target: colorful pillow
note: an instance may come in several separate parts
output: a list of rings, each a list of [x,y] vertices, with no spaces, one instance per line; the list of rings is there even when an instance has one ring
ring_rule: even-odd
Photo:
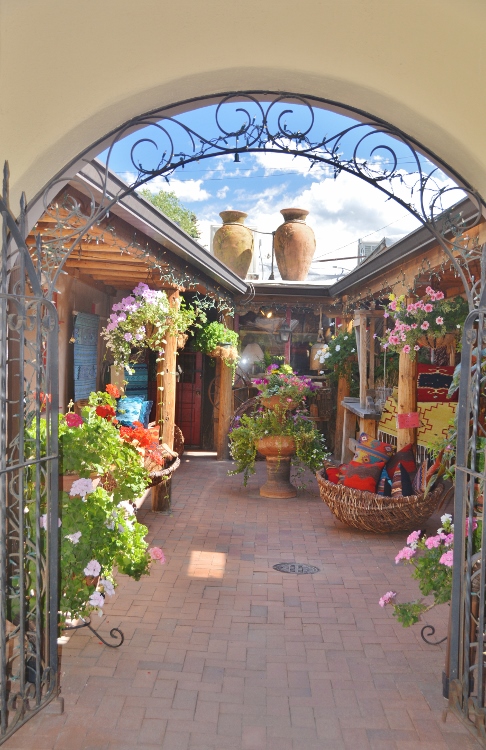
[[[425,460],[418,468],[412,483],[414,494],[419,495],[424,493],[427,485],[427,460]]]
[[[131,396],[118,399],[116,416],[120,424],[131,427],[135,421],[142,421],[141,416],[143,408],[144,400],[142,396]]]
[[[369,464],[373,464],[381,462],[387,460],[388,456],[372,451],[368,451],[366,447],[359,446],[356,449],[353,459],[353,463]]]
[[[377,494],[382,496],[389,497],[391,496],[392,483],[385,466],[382,470],[381,475],[379,479],[377,490]]]
[[[426,477],[428,482],[436,472],[438,472],[442,462],[442,458],[444,453],[443,449],[437,456],[434,462],[431,467],[427,470]]]
[[[372,455],[378,458],[378,460],[388,460],[395,452],[396,448],[392,445],[373,438],[363,431],[358,438],[359,449],[363,450]]]
[[[343,482],[344,486],[356,489],[363,490],[375,493],[380,475],[385,465],[385,461],[369,464],[356,463],[352,460],[348,465],[346,475]]]
[[[458,401],[458,391],[451,397],[448,396],[448,392],[453,379],[454,370],[454,366],[443,366],[423,364],[418,364],[417,369],[417,402],[435,402]]]
[[[391,493],[392,497],[406,496],[410,496],[414,494],[412,483],[409,473],[403,465],[399,464],[394,473],[392,481]]]
[[[412,473],[416,470],[416,464],[413,449],[413,445],[411,442],[391,457],[387,465],[387,471],[390,477],[393,477],[398,465],[401,463],[410,475]]]
[[[142,423],[145,428],[148,428],[149,418],[153,403],[153,401],[143,401],[142,408],[140,412],[140,417],[139,421]]]
[[[335,484],[339,484],[339,476],[340,474],[339,467],[331,466],[325,468],[326,474],[326,479],[331,482]]]

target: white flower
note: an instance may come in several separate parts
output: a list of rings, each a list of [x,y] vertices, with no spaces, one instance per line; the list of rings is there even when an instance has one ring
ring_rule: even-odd
[[[348,336],[346,336],[345,335],[344,340],[347,340],[348,338]]]
[[[72,486],[69,493],[71,497],[78,495],[82,497],[83,501],[85,501],[86,495],[92,493],[94,489],[93,483],[91,479],[81,478],[73,482]]]
[[[336,345],[335,350],[337,352],[339,352],[341,347],[339,346],[341,345]]]
[[[103,579],[100,579],[99,585],[103,587],[103,593],[108,596],[113,596],[115,593],[115,591],[113,583],[107,579],[101,578]]]
[[[70,535],[66,535],[65,538],[72,542],[74,544],[78,544],[79,540],[82,535],[82,531],[78,531]]]
[[[118,507],[124,509],[127,515],[135,515],[135,512],[132,505],[129,501],[120,501],[122,502],[118,503]]]
[[[89,600],[89,604],[94,607],[101,608],[104,604],[104,598],[102,594],[98,591],[95,591],[90,595]]]
[[[101,565],[97,560],[93,559],[88,564],[84,569],[84,574],[87,576],[91,576],[95,577],[98,576],[101,570]]]
[[[441,523],[444,524],[445,524],[452,521],[452,515],[446,513],[442,516],[441,517]]]
[[[354,347],[351,351],[353,354],[355,352],[355,348]]]

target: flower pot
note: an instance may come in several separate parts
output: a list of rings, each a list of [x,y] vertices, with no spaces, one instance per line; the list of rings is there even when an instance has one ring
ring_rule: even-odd
[[[223,221],[223,226],[218,229],[215,234],[213,240],[213,253],[216,258],[221,261],[240,277],[244,279],[246,276],[252,260],[254,243],[252,231],[243,225],[244,221],[247,216],[245,212],[228,210],[224,211],[219,214]]]
[[[260,398],[260,403],[266,408],[272,410],[288,411],[297,408],[300,402],[293,401],[281,396],[277,394],[269,397],[264,397]]]
[[[219,358],[224,360],[230,363],[235,362],[238,358],[238,352],[237,348],[230,344],[218,344],[215,349],[208,353],[208,356],[215,358]]]
[[[266,457],[267,480],[260,490],[261,497],[276,498],[290,498],[295,497],[297,493],[296,489],[290,482],[291,455],[295,452],[295,442],[293,438],[289,436],[268,436],[257,441],[256,446],[259,452]]]
[[[313,230],[305,223],[305,219],[309,212],[303,209],[293,208],[281,209],[285,222],[276,229],[274,240],[275,257],[280,274],[283,280],[302,281],[306,279],[316,247],[316,242]]]
[[[436,337],[431,333],[429,334],[425,332],[420,337],[417,342],[419,346],[427,347],[432,349],[436,349],[442,347],[451,347],[455,344],[457,339],[456,334],[452,333],[446,333],[445,335]]]

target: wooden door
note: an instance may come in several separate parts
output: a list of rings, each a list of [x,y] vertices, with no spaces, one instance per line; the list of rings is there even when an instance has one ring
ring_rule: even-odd
[[[186,446],[201,447],[201,422],[203,357],[202,353],[184,350],[178,355],[177,362],[182,371],[176,389],[176,423],[183,433]]]

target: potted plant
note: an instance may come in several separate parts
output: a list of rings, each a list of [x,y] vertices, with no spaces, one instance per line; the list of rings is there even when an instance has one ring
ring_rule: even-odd
[[[236,426],[229,434],[231,454],[236,463],[236,467],[230,474],[243,473],[245,487],[250,476],[255,473],[255,463],[257,451],[262,452],[266,457],[268,479],[260,490],[260,495],[268,497],[293,497],[296,493],[295,487],[290,484],[290,475],[291,457],[295,454],[294,467],[299,476],[306,466],[314,473],[322,467],[326,454],[323,436],[317,431],[305,407],[294,409],[291,415],[284,402],[283,408],[265,408],[262,404],[250,415],[244,415],[240,418],[236,418]]]
[[[395,325],[393,329],[386,331],[385,336],[381,339],[383,347],[387,348],[392,351],[408,353],[413,360],[421,347],[435,348],[454,345],[468,313],[468,303],[459,296],[452,299],[445,299],[444,293],[440,291],[435,291],[429,286],[426,290],[426,297],[407,304],[404,295],[397,297],[393,294],[389,296],[390,302],[385,313],[385,318],[394,317]]]
[[[59,440],[62,471],[71,472],[73,480],[69,489],[60,492],[60,595],[59,618],[61,625],[76,618],[86,618],[96,610],[101,616],[105,598],[114,594],[115,581],[113,571],[114,567],[137,580],[148,571],[152,560],[164,561],[163,551],[158,548],[150,548],[145,540],[147,528],[137,522],[133,503],[143,493],[149,482],[148,474],[135,447],[122,439],[114,416],[116,387],[110,386],[112,393],[92,393],[80,416],[71,412],[59,416]],[[41,497],[40,539],[37,541],[35,475],[29,476],[26,521],[26,532],[29,544],[45,546],[45,530],[47,522],[45,497]],[[34,451],[37,426],[34,422],[29,431]],[[40,419],[41,442],[45,442],[45,419]],[[99,482],[92,481],[94,475],[99,476]]]
[[[114,358],[114,364],[125,367],[129,372],[134,372],[130,367],[133,350],[147,348],[161,353],[164,347],[166,334],[181,336],[198,319],[203,323],[206,319],[202,302],[195,307],[187,305],[183,299],[179,299],[177,304],[172,307],[165,291],[150,289],[145,283],[139,283],[133,290],[132,294],[113,305],[110,321],[101,333]],[[185,342],[181,339],[177,343],[183,346]]]
[[[252,381],[259,391],[259,402],[268,409],[276,409],[279,413],[282,420],[286,411],[294,409],[305,400],[305,398],[318,388],[312,382],[311,378],[296,376],[289,364],[279,365],[273,364],[268,366],[264,377]]]
[[[225,362],[225,364],[235,370],[238,358],[238,349],[239,337],[238,333],[229,329],[222,323],[215,321],[208,324],[200,326],[196,332],[194,340],[195,349],[211,357],[220,358]]]

